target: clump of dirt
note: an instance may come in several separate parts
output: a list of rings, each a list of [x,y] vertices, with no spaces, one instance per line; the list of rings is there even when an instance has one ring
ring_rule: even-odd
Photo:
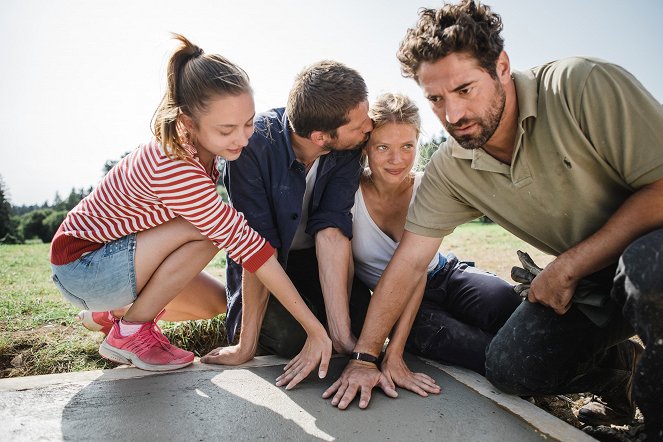
[[[33,330],[24,330],[12,332],[11,339],[8,344],[0,345],[0,378],[49,374],[111,367],[97,354],[98,344],[96,333],[82,339],[77,334],[72,332],[72,326],[57,324],[48,324]]]
[[[31,345],[21,344],[16,346],[12,345],[6,347],[0,348],[0,378],[11,377],[12,371],[16,368],[24,365],[24,360],[23,353],[31,349]]]
[[[609,426],[585,427],[583,430],[589,435],[602,442],[636,442],[647,441],[646,435],[644,433],[644,424],[638,424],[636,425],[619,427]]]
[[[576,416],[577,410],[583,405],[577,406],[577,402],[582,401],[582,395],[578,394],[563,396],[565,395],[548,396],[537,396],[529,398],[528,400],[540,408],[554,415],[558,418],[577,428],[581,428],[582,424],[578,420]]]
[[[549,396],[539,396],[528,398],[529,401],[560,419],[581,430],[598,440],[604,442],[637,442],[645,440],[642,432],[644,424],[644,419],[642,413],[637,408],[635,418],[631,425],[619,426],[586,426],[577,419],[578,410],[588,403],[593,400],[593,395],[589,393],[580,394]]]

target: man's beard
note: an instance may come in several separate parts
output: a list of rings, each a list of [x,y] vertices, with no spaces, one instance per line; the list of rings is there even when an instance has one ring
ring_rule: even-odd
[[[496,81],[497,87],[495,96],[490,104],[489,109],[485,118],[475,120],[463,118],[453,125],[449,124],[445,124],[446,131],[464,148],[470,150],[478,149],[483,147],[493,135],[498,127],[504,111],[506,99],[506,95],[501,84]],[[454,129],[466,126],[471,123],[475,123],[479,126],[480,130],[478,135],[463,135],[455,136]]]
[[[363,148],[367,143],[369,139],[369,134],[366,134],[365,138],[359,144],[349,147],[340,148],[338,142],[338,138],[333,138],[333,140],[323,145],[323,149],[324,149],[330,152],[335,151],[351,150],[355,150]]]

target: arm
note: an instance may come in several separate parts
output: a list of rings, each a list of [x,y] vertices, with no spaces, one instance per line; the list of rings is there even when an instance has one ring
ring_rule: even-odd
[[[352,334],[350,325],[349,306],[349,293],[348,282],[351,257],[351,242],[338,228],[327,228],[318,232],[315,237],[316,249],[316,255],[318,260],[320,281],[326,310],[329,329],[334,348],[338,353],[350,354],[357,340]]]
[[[414,373],[409,370],[403,358],[406,342],[410,332],[422,300],[426,284],[426,275],[424,274],[417,285],[416,289],[407,302],[405,309],[396,323],[396,327],[391,337],[381,365],[381,370],[385,377],[397,386],[407,389],[425,397],[430,393],[439,393],[440,389],[433,378],[423,373]]]
[[[441,238],[426,237],[405,231],[400,244],[375,289],[361,334],[354,351],[375,355],[379,354],[387,336],[408,302],[407,297],[402,296],[402,293],[414,293],[425,274],[428,264],[440,246]],[[361,409],[367,407],[370,400],[372,387],[380,385],[387,395],[394,397],[396,393],[392,385],[375,367],[360,361],[350,361],[339,379],[322,394],[325,399],[335,393],[332,403],[345,410],[359,391],[361,395],[359,405]]]
[[[561,315],[569,310],[575,287],[580,279],[615,262],[628,245],[642,235],[663,226],[663,134],[660,129],[663,125],[663,107],[642,86],[634,77],[620,67],[607,63],[596,63],[586,78],[577,106],[575,118],[596,152],[609,166],[610,170],[619,174],[625,187],[635,190],[596,232],[560,255],[534,279],[528,299],[548,305]]]
[[[257,276],[257,272],[253,273],[244,270],[242,274],[242,318],[239,341],[237,345],[226,347],[220,347],[209,352],[206,356],[200,362],[225,365],[238,365],[248,361],[254,357],[257,347],[261,326],[266,310],[269,297],[269,291]]]
[[[226,250],[229,257],[251,271],[255,270],[267,260],[273,251],[272,247],[254,230],[249,225],[242,213],[224,202],[216,190],[216,186],[200,164],[192,160],[160,159],[149,178],[149,185],[154,195],[168,210],[192,224],[201,234],[209,239],[218,247]]]
[[[596,233],[559,256],[544,269],[532,282],[528,298],[532,302],[539,302],[552,308],[559,314],[565,314],[570,307],[573,294],[580,279],[616,261],[625,248],[637,238],[650,231],[663,227],[663,178],[640,189],[625,201],[621,206]]]
[[[347,283],[350,277],[349,271],[352,259],[350,240],[352,236],[352,220],[351,209],[354,204],[354,197],[357,190],[362,169],[359,151],[347,151],[343,152],[335,152],[333,157],[327,157],[322,169],[326,172],[317,180],[306,232],[315,238],[320,281],[326,309],[330,334],[336,350],[341,353],[350,353],[356,341],[351,332],[349,312],[349,289]]]
[[[255,353],[259,335],[268,300],[269,292],[273,293],[281,303],[303,327],[308,336],[302,351],[286,366],[286,373],[277,379],[277,385],[281,386],[287,383],[287,389],[291,389],[303,379],[319,364],[319,377],[323,379],[326,375],[331,354],[331,341],[328,337],[324,328],[309,309],[284,271],[274,256],[271,256],[267,262],[263,265],[251,276],[243,281],[243,288],[248,290],[244,292],[243,319],[239,345],[226,349],[218,349],[203,358],[203,362],[230,364],[232,362],[242,363],[252,358]]]

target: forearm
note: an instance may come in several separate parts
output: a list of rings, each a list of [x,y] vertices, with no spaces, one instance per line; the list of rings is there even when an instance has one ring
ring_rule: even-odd
[[[351,247],[350,240],[341,233],[339,229],[333,228],[327,228],[317,233],[315,238],[320,280],[330,332],[332,339],[345,339],[351,335],[349,309],[349,289],[348,285],[351,256]]]
[[[414,292],[409,296],[404,309],[397,321],[386,351],[387,356],[392,355],[402,357],[409,334],[421,304],[427,280],[425,272],[421,277]]]
[[[361,334],[354,351],[376,355],[380,353],[386,337],[408,304],[412,303],[411,309],[416,311],[414,301],[402,294],[409,293],[418,294],[417,306],[423,294],[422,287],[422,277],[424,284],[427,266],[431,259],[437,251],[442,239],[425,237],[406,231],[403,236],[400,244],[378,283],[373,294]],[[404,327],[399,333],[407,334]]]
[[[242,315],[239,344],[246,353],[253,355],[257,348],[259,336],[267,306],[269,298],[269,291],[257,276],[257,272],[252,274],[244,269],[242,279]]]
[[[574,247],[559,256],[555,265],[570,276],[573,280],[578,280],[615,262],[628,245],[647,232],[663,227],[663,179],[642,188],[625,201],[621,206],[598,231]]]
[[[294,317],[309,335],[315,334],[326,333],[322,325],[313,314],[303,300],[283,269],[273,255],[268,261],[255,272],[255,276],[264,285],[265,290],[273,294],[287,311]],[[258,324],[257,329],[259,332],[266,307],[266,298],[262,307],[262,316],[256,318],[260,320]],[[246,304],[242,307],[246,310]],[[259,301],[264,302],[261,298]],[[244,330],[244,322],[242,328]]]

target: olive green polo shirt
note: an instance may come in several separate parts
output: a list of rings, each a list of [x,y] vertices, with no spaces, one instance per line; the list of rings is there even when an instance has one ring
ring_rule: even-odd
[[[442,237],[452,232],[455,227],[484,214],[519,238],[544,252],[559,255],[597,231],[630,195],[642,187],[663,177],[663,108],[633,76],[618,66],[594,59],[571,58],[553,62],[527,71],[513,73],[519,108],[518,128],[511,165],[499,162],[482,149],[466,150],[450,138],[432,157],[408,215],[406,229],[422,236]]]

